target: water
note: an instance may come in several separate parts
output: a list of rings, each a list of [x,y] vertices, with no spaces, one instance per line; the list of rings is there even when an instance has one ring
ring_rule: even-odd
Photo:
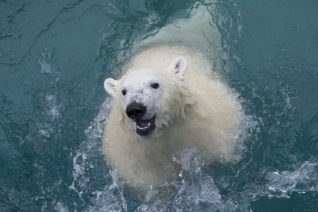
[[[109,109],[109,103],[102,86],[105,77],[115,76],[130,55],[135,40],[180,18],[185,17],[195,1],[187,0],[168,1],[80,0],[53,1],[25,0],[1,0],[0,5],[0,206],[1,211],[197,211],[318,211],[318,85],[318,12],[318,2],[314,0],[299,1],[295,0],[253,0],[241,1],[235,0],[211,1],[207,4],[221,34],[222,50],[218,55],[216,69],[239,96],[248,117],[246,121],[245,151],[242,160],[236,165],[206,167],[198,154],[192,149],[177,154],[175,160],[185,167],[180,174],[181,178],[156,189],[150,189],[145,200],[140,200],[121,185],[116,170],[109,170],[100,152],[102,131]],[[182,164],[185,157],[188,164]]]

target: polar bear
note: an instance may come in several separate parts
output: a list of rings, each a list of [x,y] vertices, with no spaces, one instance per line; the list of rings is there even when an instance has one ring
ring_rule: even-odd
[[[217,162],[232,162],[236,157],[237,136],[239,132],[242,118],[241,105],[234,96],[230,94],[230,90],[213,71],[206,57],[195,50],[190,48],[171,45],[163,45],[144,49],[136,54],[124,68],[123,75],[119,80],[109,78],[104,81],[104,88],[112,98],[112,105],[105,130],[103,144],[103,152],[107,160],[114,169],[116,169],[129,186],[145,189],[151,185],[155,185],[173,179],[182,168],[172,160],[172,156],[175,152],[189,148],[195,148],[200,154],[206,163]]]

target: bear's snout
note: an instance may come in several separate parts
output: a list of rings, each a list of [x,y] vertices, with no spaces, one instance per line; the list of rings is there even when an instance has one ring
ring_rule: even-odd
[[[137,120],[141,118],[146,112],[146,108],[143,104],[135,102],[133,102],[128,105],[126,109],[126,113],[128,117],[134,120]]]

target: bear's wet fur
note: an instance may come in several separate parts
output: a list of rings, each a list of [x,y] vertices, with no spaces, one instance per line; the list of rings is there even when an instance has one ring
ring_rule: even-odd
[[[103,146],[103,152],[107,161],[116,170],[129,186],[145,191],[151,185],[155,185],[173,179],[179,172],[181,167],[172,160],[172,153],[188,148],[196,148],[207,164],[214,162],[234,162],[238,157],[236,150],[242,117],[241,106],[236,97],[232,95],[229,89],[212,69],[208,61],[203,55],[192,49],[185,47],[164,45],[145,49],[137,54],[127,63],[119,80],[106,79],[104,85],[106,90],[112,97],[112,105],[104,133]],[[140,117],[140,123],[126,114],[127,106],[134,102],[142,104],[149,110]],[[138,134],[138,130],[146,129],[151,124],[155,124],[155,129],[145,136]],[[154,123],[147,121],[155,116]],[[152,83],[157,83],[158,88],[153,88]]]

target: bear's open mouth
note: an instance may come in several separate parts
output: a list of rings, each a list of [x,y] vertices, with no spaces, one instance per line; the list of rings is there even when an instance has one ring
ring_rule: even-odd
[[[140,136],[146,136],[150,135],[154,131],[156,127],[155,122],[156,116],[153,116],[151,119],[147,120],[142,120],[140,119],[136,121],[136,133]]]

